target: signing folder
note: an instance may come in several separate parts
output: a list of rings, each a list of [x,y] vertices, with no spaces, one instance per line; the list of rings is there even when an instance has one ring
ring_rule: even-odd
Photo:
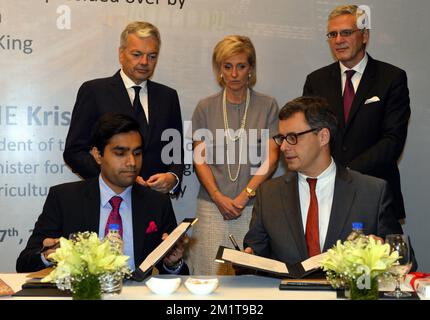
[[[272,274],[278,277],[285,278],[302,278],[320,270],[320,263],[327,253],[314,256],[304,261],[294,264],[289,264],[276,260],[258,256],[240,251],[221,246],[220,245],[215,261],[221,263],[230,262],[230,263],[253,270],[261,271]]]
[[[167,255],[169,251],[173,248],[176,243],[189,229],[193,225],[197,222],[198,218],[187,218],[182,221],[168,236],[165,240],[160,243],[146,258],[135,271],[133,275],[132,280],[139,281],[143,281],[155,265],[163,258]]]

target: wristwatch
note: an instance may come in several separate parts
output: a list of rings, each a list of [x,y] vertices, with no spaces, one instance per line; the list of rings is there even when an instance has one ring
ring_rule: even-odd
[[[250,199],[254,197],[255,197],[256,193],[257,192],[253,189],[248,187],[247,186],[245,190],[246,192],[249,199]]]

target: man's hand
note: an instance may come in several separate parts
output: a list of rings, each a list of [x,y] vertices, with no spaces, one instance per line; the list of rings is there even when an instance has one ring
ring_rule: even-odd
[[[46,260],[49,260],[48,257],[50,254],[55,252],[57,248],[59,248],[60,247],[59,238],[45,238],[43,241],[43,247],[41,251],[41,252]]]
[[[135,181],[137,181],[135,182],[143,186],[148,187],[147,181],[144,180],[141,176],[137,176]]]
[[[378,241],[378,240],[382,242],[380,243],[384,244],[385,240],[384,242],[384,239],[375,235],[372,234],[368,236],[372,238],[376,241]]]
[[[179,239],[174,247],[166,256],[163,261],[164,265],[168,267],[171,267],[178,263],[182,258],[185,247],[185,246],[189,241],[189,240],[186,234]],[[163,233],[162,238],[163,242],[168,236],[168,233]]]
[[[163,193],[169,193],[176,184],[177,182],[176,177],[171,173],[160,173],[158,174],[152,175],[146,182],[147,184],[150,188]]]
[[[250,247],[246,247],[244,250],[244,252],[250,254],[254,254],[254,252],[252,248]]]

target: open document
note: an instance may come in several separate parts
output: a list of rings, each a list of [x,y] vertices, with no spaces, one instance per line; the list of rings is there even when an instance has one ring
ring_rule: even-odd
[[[280,277],[295,278],[301,278],[310,274],[320,269],[320,263],[327,253],[324,253],[310,258],[304,261],[294,264],[287,264],[283,262],[250,254],[240,251],[221,246],[220,245],[215,261],[221,263],[229,262],[236,265],[254,270],[266,272]]]
[[[146,275],[161,259],[165,257],[168,253],[174,246],[179,239],[187,232],[189,228],[197,222],[198,218],[187,218],[182,221],[168,236],[165,240],[160,243],[146,258],[140,265],[138,269],[136,269],[134,274],[133,279],[138,281],[142,281]]]

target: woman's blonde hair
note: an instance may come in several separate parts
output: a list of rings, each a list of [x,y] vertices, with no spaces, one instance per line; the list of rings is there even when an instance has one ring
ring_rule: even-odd
[[[250,76],[248,84],[249,87],[253,87],[256,83],[257,79],[256,74],[256,54],[255,49],[251,41],[248,37],[239,35],[231,35],[226,37],[217,44],[214,49],[212,57],[212,64],[214,73],[218,82],[220,86],[224,87],[224,83],[223,79],[221,75],[221,65],[224,60],[234,55],[244,53],[247,55],[247,59],[249,64],[251,68],[250,72]]]

